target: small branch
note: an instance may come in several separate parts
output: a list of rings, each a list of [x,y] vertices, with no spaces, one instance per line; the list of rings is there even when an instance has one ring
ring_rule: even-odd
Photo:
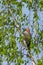
[[[30,54],[28,50],[27,49],[28,55],[32,61],[33,65],[37,65],[31,53]]]
[[[30,51],[27,47],[27,45],[25,41],[24,40],[24,45],[27,51],[28,55],[28,56],[32,61],[33,65],[37,65],[31,53],[30,52]]]
[[[13,13],[9,7],[9,11],[12,16],[14,23],[15,27],[18,28],[19,28],[19,26],[16,22],[16,20],[13,14]]]

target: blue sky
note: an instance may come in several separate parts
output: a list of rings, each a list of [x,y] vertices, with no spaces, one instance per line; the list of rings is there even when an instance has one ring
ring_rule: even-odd
[[[32,21],[28,24],[31,26],[28,27],[31,27],[33,19],[33,11],[32,10],[28,11],[27,7],[26,9],[26,3],[25,6],[21,9],[23,9],[23,12],[22,13],[27,15],[31,15],[29,16],[29,20]],[[39,21],[38,19],[40,29],[43,29],[43,11],[40,12],[38,9]],[[5,63],[8,63],[4,61],[3,64],[4,65],[8,65]],[[41,57],[42,53],[38,56]],[[30,64],[26,64],[28,65],[32,65],[31,62]],[[14,63],[11,63],[11,65],[14,65]],[[0,11],[1,9],[1,4],[0,6]],[[24,59],[26,59],[25,57]],[[23,2],[23,4],[24,4],[24,3]],[[32,32],[32,29],[31,30]]]

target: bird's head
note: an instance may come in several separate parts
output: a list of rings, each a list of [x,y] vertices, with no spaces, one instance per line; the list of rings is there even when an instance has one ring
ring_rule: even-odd
[[[28,28],[26,28],[25,31],[28,31],[26,32],[30,33],[30,29]]]
[[[30,30],[31,29],[27,28],[24,30],[24,34],[28,35],[29,33],[30,35]]]

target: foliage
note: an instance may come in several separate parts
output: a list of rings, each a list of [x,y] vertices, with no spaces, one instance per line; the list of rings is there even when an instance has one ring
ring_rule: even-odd
[[[28,11],[32,9],[34,13],[33,22],[33,24],[34,26],[36,22],[37,23],[38,20],[39,18],[37,10],[39,8],[41,12],[43,9],[43,0],[20,0],[19,2],[16,0],[0,0],[0,9],[1,7],[0,12],[0,62],[4,61],[3,60],[3,56],[5,58],[8,63],[13,62],[16,64],[14,65],[20,65],[28,61],[24,60],[23,59],[24,55],[21,50],[20,48],[20,51],[17,45],[18,43],[16,42],[19,42],[20,45],[23,44],[23,31],[24,31],[22,27],[25,25],[26,26],[30,23],[27,23],[28,19],[28,15],[27,17],[25,13],[24,15],[22,14],[23,10],[23,8],[22,10],[23,6],[25,6],[23,3],[27,4],[27,7],[25,8],[28,8]],[[34,28],[36,31],[37,32],[33,32],[35,35],[33,39],[32,37],[31,46],[30,47],[31,51],[34,51],[32,52],[31,52],[33,55],[34,56],[34,52],[38,57],[39,52],[40,54],[43,46],[43,29],[41,32],[38,25],[38,28],[37,25],[36,23],[36,25]],[[41,61],[40,63],[41,60],[39,60],[38,63],[38,65],[41,65]],[[26,22],[26,23],[23,22],[27,21]]]

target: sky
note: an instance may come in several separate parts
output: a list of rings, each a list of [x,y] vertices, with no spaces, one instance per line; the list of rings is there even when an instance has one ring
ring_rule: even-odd
[[[29,23],[30,26],[29,27],[31,28],[32,22],[33,21],[33,10],[32,9],[29,12],[28,9],[26,7],[27,5],[23,3],[25,6],[22,9],[24,11],[22,13],[23,15],[26,14],[26,15],[31,15],[29,16],[29,19],[31,22]],[[39,27],[40,27],[40,29],[43,29],[43,11],[40,12],[40,10],[38,10],[39,19],[38,22],[39,22]],[[7,65],[7,62],[4,61],[4,62],[2,63],[2,65]],[[33,65],[31,63],[26,65]],[[1,10],[1,4],[0,4],[0,10]],[[14,65],[14,63],[11,63],[11,65]],[[41,55],[38,56],[41,57],[42,54],[42,52]],[[24,27],[25,27],[25,24]],[[24,23],[26,23],[24,22]],[[31,30],[32,31],[32,29]],[[19,45],[18,46],[19,46]],[[25,58],[24,58],[25,59]],[[31,62],[31,61],[30,62]]]

